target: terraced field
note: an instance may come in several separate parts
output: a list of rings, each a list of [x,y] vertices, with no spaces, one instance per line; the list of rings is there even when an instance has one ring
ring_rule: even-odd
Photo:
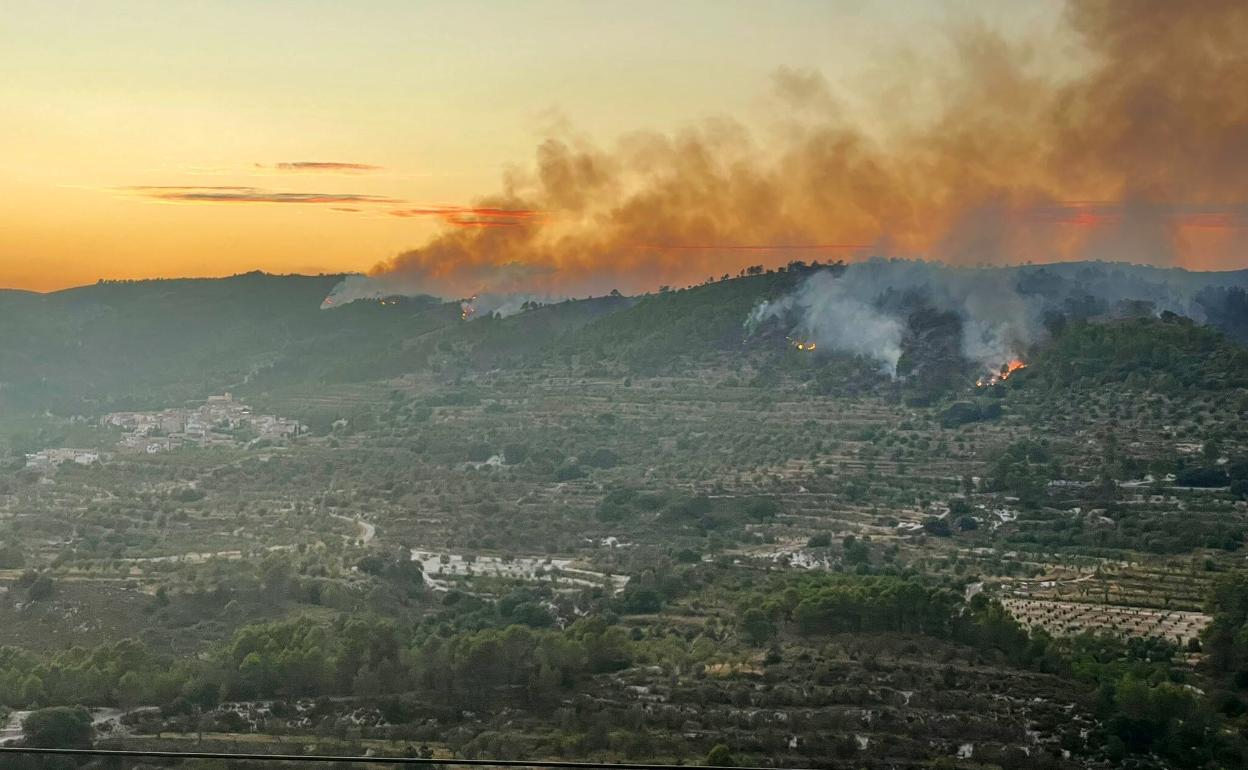
[[[1100,604],[1006,597],[1001,600],[1007,610],[1027,628],[1042,628],[1056,635],[1070,635],[1086,632],[1105,632],[1125,638],[1136,637],[1155,637],[1183,645],[1197,638],[1212,618],[1202,613],[1177,610],[1155,610],[1109,604]]]

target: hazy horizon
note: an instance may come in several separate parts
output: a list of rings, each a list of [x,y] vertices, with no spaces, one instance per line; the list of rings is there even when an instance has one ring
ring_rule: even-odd
[[[157,275],[128,278],[100,278],[65,286],[46,289],[34,289],[17,286],[0,286],[0,291],[8,291],[38,294],[51,294],[85,288],[103,283],[136,283],[148,281],[198,281],[223,280],[258,273],[268,276],[296,278],[368,276],[364,271],[285,272],[266,270],[258,267],[220,275],[189,274],[181,275]],[[1242,267],[1201,269],[1176,266],[1159,266],[1136,262],[1105,260],[1086,260],[1039,262],[1030,262],[1018,265],[954,265],[938,260],[903,260],[941,266],[979,269],[1028,267],[1033,268],[1079,263],[1116,265],[1209,274],[1247,272],[1248,266]],[[896,261],[901,258],[871,257],[869,261]],[[638,294],[652,293],[646,290]],[[685,286],[676,286],[672,288],[685,288]],[[697,286],[696,282],[687,286]],[[569,294],[568,299],[575,298]]]

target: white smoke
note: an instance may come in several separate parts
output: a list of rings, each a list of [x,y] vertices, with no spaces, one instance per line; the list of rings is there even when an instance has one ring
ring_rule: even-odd
[[[941,272],[941,279],[930,284],[930,300],[936,307],[958,313],[962,322],[962,352],[965,357],[994,372],[1003,364],[1017,358],[1043,334],[1043,305],[1038,297],[1025,297],[1018,292],[1014,275],[1000,270],[956,270]]]
[[[493,316],[506,317],[514,315],[536,306],[561,302],[568,298],[549,295],[529,294],[491,294],[487,293],[470,298],[461,302],[461,307],[465,312],[467,318],[473,318]]]
[[[408,282],[391,279],[384,276],[375,277],[358,274],[353,274],[346,277],[336,285],[322,303],[320,309],[338,308],[359,300],[375,300],[391,297],[432,296],[452,300],[448,297],[439,297],[439,293],[432,291],[424,291]],[[494,316],[505,317],[517,314],[529,307],[560,302],[568,298],[552,295],[521,293],[485,293],[461,300],[461,309],[466,319]]]
[[[792,323],[790,334],[816,342],[820,347],[861,355],[878,362],[882,371],[895,378],[906,327],[905,310],[887,301],[891,295],[917,295],[933,308],[956,313],[962,321],[962,354],[991,372],[1017,356],[1042,334],[1042,308],[1038,300],[1020,295],[1011,274],[1001,270],[951,268],[938,263],[900,260],[873,260],[850,265],[839,275],[832,271],[819,271],[806,278],[791,294],[755,306],[745,324],[751,329],[769,319]]]
[[[876,259],[849,265],[839,275],[830,269],[813,273],[786,296],[757,304],[745,322],[750,332],[769,318],[788,325],[789,334],[816,342],[822,348],[862,355],[879,362],[884,371],[895,376],[907,323],[906,314],[918,304],[956,314],[961,321],[961,355],[993,374],[1010,360],[1025,358],[1024,353],[1046,335],[1045,313],[1066,313],[1073,304],[1109,317],[1117,314],[1122,303],[1143,302],[1155,315],[1167,311],[1202,320],[1205,314],[1197,295],[1209,286],[1248,286],[1248,271],[1205,273],[1120,263],[1061,263],[1004,267],[955,267],[936,262]]]
[[[360,274],[353,274],[347,276],[334,287],[320,306],[322,310],[340,307],[360,299],[373,300],[404,293],[400,291],[393,291],[385,282]]]
[[[878,362],[883,372],[895,377],[900,356],[904,323],[878,310],[866,299],[854,292],[852,283],[825,271],[820,271],[807,278],[796,291],[777,300],[761,303],[754,308],[747,323],[752,328],[769,319],[783,320],[795,315],[800,319],[790,332],[794,335],[823,347],[861,355]]]

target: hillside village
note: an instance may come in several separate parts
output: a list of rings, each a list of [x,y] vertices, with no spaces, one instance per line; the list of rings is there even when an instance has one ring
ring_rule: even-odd
[[[271,415],[255,415],[250,407],[227,392],[221,395],[210,396],[204,405],[187,408],[173,408],[152,412],[112,412],[101,418],[101,425],[123,429],[125,433],[117,445],[121,449],[156,453],[187,445],[200,446],[231,445],[284,440],[299,434],[302,427],[297,421]]]
[[[255,415],[250,407],[228,392],[209,397],[204,404],[194,407],[169,408],[157,411],[129,411],[108,413],[100,418],[98,424],[102,428],[121,429],[124,433],[115,446],[118,452],[155,454],[169,451],[185,446],[248,446],[285,441],[302,433],[306,429],[296,420],[265,414]],[[108,453],[96,450],[61,447],[41,450],[26,454],[26,467],[38,470],[48,470],[69,462],[81,465],[90,465],[108,459]]]

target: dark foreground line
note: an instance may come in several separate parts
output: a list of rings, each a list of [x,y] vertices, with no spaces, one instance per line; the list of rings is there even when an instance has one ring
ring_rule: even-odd
[[[464,759],[400,757],[309,755],[247,753],[197,752],[125,750],[17,747],[0,747],[0,754],[51,755],[93,757],[113,757],[191,759],[210,759],[282,762],[329,762],[371,764],[547,768],[565,768],[586,770],[688,770],[692,766],[704,770],[803,770],[799,768],[728,767],[635,763],[607,763],[564,761]]]

